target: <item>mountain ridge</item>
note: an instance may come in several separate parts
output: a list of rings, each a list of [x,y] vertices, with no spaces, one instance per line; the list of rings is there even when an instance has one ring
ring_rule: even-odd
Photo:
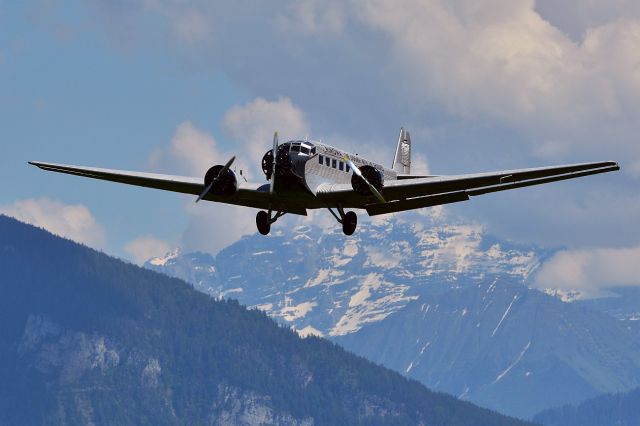
[[[529,417],[541,410],[563,403],[576,403],[599,393],[626,390],[639,384],[638,348],[629,343],[637,340],[638,327],[595,313],[586,314],[580,309],[593,310],[587,303],[569,305],[543,292],[526,288],[528,281],[538,266],[556,251],[517,245],[490,237],[480,226],[461,223],[447,223],[432,217],[425,217],[423,223],[411,224],[394,219],[365,223],[352,238],[308,226],[280,230],[274,237],[246,236],[196,267],[184,267],[181,259],[207,256],[175,253],[160,264],[146,266],[165,273],[181,276],[215,297],[230,297],[261,310],[304,335],[313,334],[327,337],[370,359],[416,379],[431,387],[516,416]],[[446,362],[430,362],[427,370],[412,364],[408,354],[435,352],[442,360],[451,355],[448,349],[461,344],[452,341],[422,349],[429,339],[416,343],[437,330],[441,335],[461,335],[459,324],[466,324],[465,338],[479,343],[468,350],[455,352],[455,358]],[[522,341],[521,336],[529,334],[536,309],[558,322],[546,321],[535,337]],[[449,297],[459,305],[438,311],[439,323],[425,323],[419,308],[431,309],[428,315],[435,315],[434,307],[447,305]],[[551,380],[552,392],[542,391],[543,386],[530,384],[545,375]],[[620,361],[613,366],[602,362],[607,355]],[[447,375],[458,380],[437,380],[439,376]],[[180,268],[189,270],[190,277],[181,275]],[[478,365],[478,359],[489,359],[489,363]],[[516,374],[517,369],[526,366],[530,369]],[[596,337],[590,336],[590,330],[599,330]],[[476,378],[465,384],[465,375]],[[605,322],[610,330],[604,330],[599,324]],[[496,353],[492,343],[503,349]],[[480,379],[477,370],[485,372]]]
[[[278,326],[262,312],[242,308],[236,301],[211,299],[182,281],[131,265],[0,215],[0,268],[3,279],[0,289],[0,380],[0,424],[185,424],[391,424],[525,424],[445,395],[431,392],[422,385],[351,354],[329,342],[313,337],[303,339],[287,328]]]

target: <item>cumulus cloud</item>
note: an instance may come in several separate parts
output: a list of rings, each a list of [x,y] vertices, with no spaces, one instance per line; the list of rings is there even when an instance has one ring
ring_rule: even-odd
[[[279,98],[272,101],[262,98],[257,98],[250,102],[230,108],[223,117],[221,125],[225,132],[235,142],[230,146],[222,147],[213,135],[197,127],[187,120],[178,126],[172,138],[170,145],[156,149],[150,156],[150,168],[178,172],[192,176],[204,176],[209,167],[224,163],[233,155],[237,156],[236,165],[248,179],[259,182],[265,179],[259,166],[262,156],[271,147],[274,129],[279,131],[281,143],[287,139],[304,137],[308,132],[309,126],[305,120],[303,111],[288,98]],[[227,205],[220,203],[200,203],[196,204],[190,199],[184,207],[190,219],[182,236],[182,244],[186,250],[197,250],[215,253],[238,239],[243,235],[256,232],[255,223],[256,210],[244,207]],[[160,248],[156,241],[151,241],[147,239],[128,246],[127,250],[137,261],[146,255],[149,247]]]
[[[237,240],[244,235],[256,233],[255,215],[257,210],[245,207],[233,206],[221,203],[200,203],[196,204],[191,202],[186,204],[186,209],[189,215],[189,221],[182,235],[182,244],[187,251],[203,251],[215,254]]]
[[[551,259],[544,263],[535,278],[534,285],[539,288],[548,289],[579,290],[584,296],[597,296],[607,288],[619,286],[640,286],[640,246],[629,248],[603,248],[588,250],[562,251],[554,255]]]
[[[274,101],[269,101],[260,97],[248,103],[232,107],[224,116],[222,123],[223,128],[242,150],[241,155],[249,157],[252,171],[256,175],[261,172],[259,166],[263,155],[272,145],[274,131],[278,131],[280,142],[292,139],[298,139],[309,135],[309,126],[305,119],[303,111],[292,103],[291,99],[282,97]]]
[[[173,136],[169,147],[165,147],[158,149],[151,154],[149,162],[152,169],[161,169],[177,171],[192,176],[204,176],[209,167],[213,165],[226,162],[225,156],[220,149],[217,142],[213,136],[206,132],[197,128],[193,123],[186,121],[179,124]]]
[[[105,244],[105,233],[103,227],[99,224],[86,206],[78,204],[70,205],[46,198],[26,199],[16,201],[10,205],[0,206],[0,213],[13,217],[23,222],[44,228],[53,233],[95,248],[102,248]]]
[[[578,43],[584,37],[587,29],[601,26],[609,22],[613,22],[630,17],[640,17],[640,3],[634,0],[597,1],[597,0],[588,1],[580,0],[565,0],[560,2],[556,0],[536,0],[535,5],[536,10],[547,20],[560,29]]]
[[[135,239],[126,244],[124,248],[125,252],[129,254],[134,262],[138,264],[142,264],[146,261],[153,257],[158,257],[164,255],[172,248],[168,242],[158,239],[150,235],[145,235]]]
[[[640,175],[640,146],[636,141],[640,110],[640,75],[636,69],[640,58],[640,8],[636,0],[603,1],[491,0],[480,3],[470,0],[418,0],[280,1],[264,3],[239,0],[230,4],[204,1],[140,0],[137,7],[121,8],[107,21],[120,34],[118,21],[141,24],[128,26],[138,32],[131,37],[146,38],[148,13],[166,17],[164,31],[181,45],[177,57],[204,67],[207,72],[225,72],[241,90],[271,100],[286,96],[313,121],[314,136],[341,135],[327,141],[382,161],[392,155],[392,141],[399,126],[404,124],[412,132],[415,154],[427,152],[432,173],[453,173],[605,159],[623,160],[616,197],[607,197],[608,206],[616,207],[637,196],[637,179]],[[557,186],[566,190],[552,193],[552,188],[521,190],[524,196],[494,195],[485,202],[464,203],[464,209],[485,221],[490,229],[503,228],[506,221],[513,225],[502,236],[526,241],[550,234],[554,245],[575,241],[610,245],[611,230],[628,245],[637,243],[611,227],[632,229],[639,217],[593,204],[603,190],[598,182],[611,182],[612,175]],[[196,10],[208,29],[195,38],[206,38],[192,50],[181,47],[194,44],[174,30],[182,10]],[[263,153],[279,123],[253,135],[229,115],[222,128],[236,141],[253,140]],[[524,213],[509,218],[494,213],[525,205]],[[257,100],[238,108],[257,113],[260,104]],[[114,10],[113,2],[101,2],[107,9]],[[570,233],[554,223],[569,224]],[[585,217],[602,218],[605,225]],[[572,214],[580,212],[579,221]],[[286,110],[282,101],[277,107]],[[586,224],[581,230],[575,224]]]
[[[492,0],[481,3],[469,0],[422,0],[278,1],[275,6],[242,1],[230,5],[203,1],[139,0],[142,6],[120,20],[145,12],[169,17],[168,29],[179,40],[190,39],[175,32],[173,22],[181,22],[183,13],[195,16],[185,26],[210,43],[197,54],[206,56],[212,69],[221,69],[249,91],[273,98],[285,94],[300,102],[305,111],[312,113],[315,123],[336,133],[378,134],[403,115],[415,122],[424,122],[426,112],[445,113],[466,120],[510,128],[523,136],[514,140],[527,141],[532,155],[562,160],[579,148],[584,155],[629,156],[631,161],[640,162],[640,149],[635,142],[636,124],[640,115],[640,76],[635,69],[640,57],[640,7],[631,0],[612,2],[570,2],[565,7],[544,0],[539,6],[532,0]],[[561,18],[563,8],[571,10],[572,22],[580,22],[583,35],[578,41],[569,37]]]
[[[640,113],[640,77],[635,66],[640,58],[640,20],[630,19],[608,23],[588,30],[582,43],[576,44],[537,13],[532,0],[503,1],[497,0],[482,5],[464,0],[454,2],[406,0],[400,5],[395,2],[379,1],[359,3],[363,21],[389,36],[393,42],[394,69],[404,73],[416,98],[433,97],[452,113],[474,119],[487,119],[519,129],[529,135],[533,153],[559,159],[577,147],[599,154],[610,153],[628,153],[640,159],[640,149],[635,142],[634,128]]]

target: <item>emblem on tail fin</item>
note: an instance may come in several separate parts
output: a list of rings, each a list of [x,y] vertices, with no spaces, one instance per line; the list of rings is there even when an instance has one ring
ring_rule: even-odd
[[[411,141],[409,132],[402,128],[401,128],[393,161],[392,168],[395,171],[400,175],[410,175],[411,157]]]

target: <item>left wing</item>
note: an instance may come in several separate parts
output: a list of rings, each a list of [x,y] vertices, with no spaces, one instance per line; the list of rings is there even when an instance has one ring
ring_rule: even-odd
[[[387,203],[377,203],[373,197],[363,197],[356,193],[349,184],[324,184],[317,187],[316,194],[328,204],[340,203],[345,206],[365,208],[370,215],[377,215],[468,200],[470,196],[476,196],[494,192],[576,178],[596,174],[619,170],[619,165],[615,162],[597,162],[547,167],[511,170],[487,173],[395,180],[385,182],[381,192]]]
[[[194,195],[200,195],[204,188],[203,178],[179,176],[88,167],[30,161],[29,163],[44,170],[109,181],[144,187]],[[282,200],[269,194],[269,184],[263,184],[238,182],[238,191],[232,195],[214,195],[210,193],[206,194],[203,199],[210,201],[250,207],[268,210],[270,206],[275,210],[297,214],[306,215],[306,209],[287,200]]]

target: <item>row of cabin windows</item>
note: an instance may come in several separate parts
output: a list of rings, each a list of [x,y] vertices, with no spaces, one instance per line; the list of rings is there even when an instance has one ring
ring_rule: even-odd
[[[328,166],[333,168],[337,168],[341,171],[345,171],[348,173],[350,170],[350,166],[342,161],[339,161],[335,159],[321,155],[318,156],[319,162],[319,164]]]

